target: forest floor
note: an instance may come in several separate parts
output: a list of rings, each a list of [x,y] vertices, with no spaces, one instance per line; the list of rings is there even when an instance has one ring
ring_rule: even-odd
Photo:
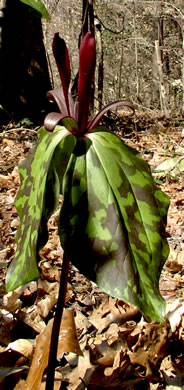
[[[65,314],[61,326],[57,357],[58,361],[55,376],[55,389],[81,390],[120,389],[135,390],[184,389],[184,226],[184,119],[169,120],[156,113],[139,113],[136,118],[132,118],[121,112],[115,123],[113,118],[108,119],[123,140],[140,152],[145,160],[149,162],[154,176],[159,186],[170,198],[167,231],[170,253],[162,271],[160,281],[160,290],[167,303],[167,313],[164,323],[148,322],[129,305],[110,297],[85,278],[72,265],[67,291]],[[25,158],[29,150],[36,141],[36,129],[27,128],[25,124],[10,124],[0,129],[0,389],[45,389],[46,371],[53,313],[57,299],[63,254],[57,233],[57,224],[58,210],[48,221],[49,241],[41,252],[39,267],[41,271],[40,279],[7,294],[5,290],[5,280],[7,268],[14,256],[15,250],[15,235],[19,222],[14,204],[14,199],[19,186],[18,163]]]

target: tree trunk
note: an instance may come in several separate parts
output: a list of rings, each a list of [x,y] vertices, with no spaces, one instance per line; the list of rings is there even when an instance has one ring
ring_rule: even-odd
[[[163,63],[164,58],[163,55],[164,39],[164,21],[162,13],[162,8],[160,11],[160,15],[158,17],[158,37],[160,49],[161,57],[161,62]],[[162,4],[161,2],[160,7]]]
[[[136,89],[136,96],[138,101],[140,101],[139,95],[140,93],[140,87],[139,89],[140,83],[138,69],[138,52],[137,39],[136,22],[136,11],[135,0],[133,3],[133,20],[134,38],[135,56],[135,67]]]
[[[162,65],[160,48],[158,39],[155,42],[155,48],[156,58],[157,62],[159,79],[160,91],[160,97],[161,109],[168,118],[169,115],[168,102],[166,89],[165,87],[163,74]]]
[[[33,121],[40,123],[45,114],[44,111],[47,105],[46,92],[51,88],[48,69],[43,39],[41,20],[37,13],[27,6],[23,4],[18,0],[5,0],[1,2],[0,17],[0,104],[9,114],[12,119],[12,117],[19,120],[27,117]]]

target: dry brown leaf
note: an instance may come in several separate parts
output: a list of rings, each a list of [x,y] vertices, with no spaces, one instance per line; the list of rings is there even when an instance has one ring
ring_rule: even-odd
[[[145,329],[143,329],[137,342],[131,349],[128,353],[131,363],[140,365],[146,368],[146,375],[149,376],[152,374],[152,369],[151,371],[150,362],[153,367],[157,364],[157,361],[161,359],[166,354],[168,333],[167,328],[165,324],[158,324],[152,323],[150,324],[146,324]]]
[[[15,341],[11,343],[10,343],[6,349],[8,351],[12,350],[18,352],[27,358],[30,359],[32,355],[33,351],[33,344],[29,341],[26,339],[19,339]]]
[[[182,268],[182,264],[178,262],[178,257],[179,253],[173,248],[172,247],[171,245],[170,248],[170,252],[168,260],[166,262],[166,266],[169,267],[172,272],[177,272],[181,270]],[[184,257],[184,252],[183,255]]]
[[[179,302],[179,300],[176,300],[171,306],[167,305],[167,316],[171,326],[172,332],[176,332],[175,331],[179,326],[181,322],[183,317],[184,317],[184,302]]]
[[[170,390],[183,390],[183,386],[182,385],[183,381],[182,377],[181,372],[178,372],[178,371],[173,363],[172,358],[170,355],[166,357],[162,361],[160,369],[162,373],[165,383],[166,384],[165,389]]]
[[[119,336],[119,328],[118,324],[114,323],[112,323],[109,327],[105,333],[105,338],[106,336],[107,340],[109,346],[113,346],[118,340]]]
[[[163,371],[166,372],[168,376],[172,377],[176,375],[175,369],[173,365],[172,358],[171,360],[171,355],[170,355],[168,356],[167,356],[162,360],[160,368],[162,372]]]
[[[22,287],[19,287],[15,290],[4,295],[3,300],[3,304],[4,308],[10,311],[11,312],[13,312],[20,308],[22,305],[22,303],[19,298],[21,295],[25,287],[24,286],[20,286]]]
[[[60,372],[56,371],[55,374],[54,381],[54,385],[53,390],[60,390],[62,381],[62,374]],[[39,390],[45,390],[46,386],[46,380],[42,382],[39,388]]]
[[[89,319],[90,323],[98,330],[98,333],[100,333],[106,329],[112,322],[115,322],[115,318],[119,317],[120,315],[119,311],[115,304],[116,302],[115,298],[109,297],[107,296],[104,300],[102,304],[96,309],[93,310],[92,314]]]
[[[32,295],[37,291],[37,287],[38,283],[37,281],[33,281],[29,283],[24,290],[22,296],[24,297],[22,298],[31,299]]]
[[[11,176],[7,175],[0,174],[0,183],[2,188],[5,187],[5,188],[9,188],[10,182],[9,184],[10,178],[10,177]]]
[[[15,141],[11,140],[7,138],[3,138],[2,140],[2,144],[4,145],[13,146],[15,145]]]
[[[126,304],[122,304],[122,301],[118,301],[115,299],[111,297],[107,297],[105,301],[105,303],[103,303],[95,310],[93,310],[93,312],[89,320],[93,326],[97,329],[99,334],[100,333],[107,329],[111,324],[115,323],[118,325],[120,325],[128,321],[130,321],[137,318],[139,314],[139,310],[134,306]]]
[[[59,288],[59,283],[57,282],[51,282],[47,280],[43,279],[38,279],[38,286],[37,303],[40,309],[41,309],[40,314],[41,316],[42,314],[41,313],[42,309],[46,314],[46,311],[50,311],[57,301]],[[67,290],[66,294],[65,303],[66,303],[71,299],[73,295],[73,291],[72,287],[70,283],[67,283]],[[44,309],[42,308],[43,304],[47,306],[47,304],[46,304],[48,296],[50,297],[50,303],[48,299],[48,302],[50,309],[47,310],[46,308]],[[46,299],[45,303],[41,303],[43,299]],[[48,315],[44,314],[43,317],[44,318]],[[54,300],[56,300],[55,302],[54,304]],[[41,297],[42,300],[40,300]],[[46,297],[45,295],[46,293]]]
[[[10,224],[11,228],[16,229],[19,227],[20,223],[18,219],[19,218],[14,218],[11,222]]]
[[[60,329],[60,332],[58,346],[57,357],[59,358],[60,354],[64,352],[72,352],[78,355],[83,355],[82,351],[81,351],[79,343],[76,336],[76,331],[74,317],[73,311],[69,309],[65,309],[63,313]]]
[[[32,306],[27,308],[27,307],[20,310],[16,313],[16,318],[18,319],[33,329],[36,333],[40,333],[44,330],[46,326],[45,323],[41,317],[38,312],[38,310],[36,305],[34,305]]]
[[[117,353],[117,350],[110,347],[107,342],[106,340],[101,340],[101,342],[100,344],[95,341],[93,344],[89,345],[90,355],[90,360],[92,364],[101,366],[105,367],[112,366]]]
[[[6,319],[7,315],[5,313],[1,313],[4,311],[1,311],[0,314],[0,344],[2,349],[2,346],[6,346],[11,342],[12,338],[11,331],[15,324],[14,322],[14,318],[11,318],[10,322]]]
[[[41,384],[43,373],[48,364],[49,351],[50,345],[51,332],[52,330],[53,320],[50,320],[48,324],[42,333],[38,336],[37,335],[36,344],[36,348],[33,357],[32,363],[25,383],[25,389],[34,390],[39,388]]]
[[[43,296],[43,293],[49,294],[53,294],[57,295],[59,289],[58,282],[49,282],[48,280],[39,278],[37,282],[38,286],[38,296],[37,300],[38,300],[40,295]]]
[[[48,324],[42,333],[37,337],[36,342],[36,347],[32,362],[27,379],[26,380],[25,386],[28,386],[29,390],[33,390],[38,389],[41,384],[43,373],[48,364],[51,335],[53,323],[53,318]],[[72,352],[81,355],[82,353],[76,337],[75,325],[74,321],[73,312],[68,309],[64,310],[60,328],[57,356],[58,358],[62,352]]]
[[[160,290],[164,296],[164,297],[169,295],[174,295],[176,290],[177,290],[178,285],[178,281],[175,280],[170,277],[162,277],[161,281],[160,282]]]
[[[49,262],[50,261],[43,261],[38,265],[40,265],[42,272],[42,278],[46,279],[46,280],[51,282],[58,281],[59,281],[59,271],[57,267]],[[44,247],[41,252],[43,257],[47,256],[48,252],[48,251],[46,247]],[[49,253],[50,253],[51,249],[49,249]]]
[[[86,334],[91,326],[91,324],[88,319],[81,311],[77,310],[75,318],[75,322],[76,326],[77,329],[79,334],[80,334],[80,338],[85,334]]]
[[[109,378],[111,377],[111,379],[112,383],[116,381],[114,376],[119,375],[120,377],[120,372],[122,376],[122,373],[127,367],[129,363],[129,358],[126,352],[122,347],[120,347],[115,356],[115,358],[113,362],[112,367],[109,367],[104,370],[104,374]]]
[[[6,248],[1,250],[0,251],[0,262],[3,263],[5,262],[7,258],[8,248]]]
[[[177,260],[178,262],[178,264],[182,265],[183,268],[184,266],[184,243],[181,243],[181,250],[178,254]]]
[[[29,390],[27,386],[28,385],[26,385],[24,380],[20,380],[17,384],[15,388],[15,390],[27,390],[25,389]]]
[[[26,383],[25,381],[21,380],[20,380],[17,385],[16,384],[15,390],[30,390],[30,388]],[[57,373],[54,378],[56,382],[54,382],[54,389],[52,390],[59,390],[61,386],[62,376],[57,375],[60,373]],[[37,390],[45,390],[46,384],[46,382],[42,382],[39,387],[38,389],[34,389]]]
[[[22,354],[15,350],[8,349],[1,352],[0,353],[0,367],[9,368],[15,367],[21,364],[23,363],[21,362],[26,360],[23,356]]]
[[[87,386],[90,381],[92,375],[95,370],[95,366],[91,364],[90,359],[89,351],[85,350],[84,352],[84,356],[79,356],[78,363],[77,367],[73,370],[72,369],[71,374],[69,377],[70,385],[69,383],[68,390],[81,390],[85,388],[84,385],[84,382]]]
[[[37,304],[38,311],[41,317],[44,319],[48,316],[49,313],[57,302],[57,295],[56,297],[53,293],[52,295],[48,295],[44,298],[40,300]]]

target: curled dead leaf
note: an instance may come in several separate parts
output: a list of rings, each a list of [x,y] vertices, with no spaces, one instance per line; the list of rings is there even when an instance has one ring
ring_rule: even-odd
[[[144,367],[146,370],[146,376],[152,376],[152,371],[151,367],[156,366],[157,362],[165,356],[167,348],[168,332],[166,324],[161,324],[151,323],[146,325],[145,329],[143,329],[139,336],[138,340],[134,346],[132,346],[131,351],[128,352],[129,357],[132,364],[137,364]]]
[[[20,353],[21,354],[27,358],[30,359],[32,355],[33,351],[33,343],[26,339],[19,339],[15,341],[11,343],[10,343],[6,349],[7,351],[9,350],[13,350]]]
[[[76,333],[76,329],[75,324],[73,311],[69,309],[65,309],[63,313],[60,329],[57,357],[59,358],[59,355],[64,352],[72,352],[78,355],[83,355],[82,351],[81,351],[79,343],[77,339]]]

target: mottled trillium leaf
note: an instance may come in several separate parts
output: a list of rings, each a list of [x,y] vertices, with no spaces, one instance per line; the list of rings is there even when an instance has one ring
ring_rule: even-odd
[[[167,211],[169,204],[168,197],[157,188],[151,175],[150,168],[135,150],[123,143],[120,138],[107,130],[100,127],[83,137],[79,138],[75,149],[70,159],[63,181],[63,187],[64,201],[59,220],[59,229],[62,245],[72,263],[85,275],[90,279],[95,281],[101,288],[109,294],[139,307],[147,316],[159,321],[163,320],[165,309],[165,303],[160,294],[158,286],[161,269],[168,255],[168,246],[165,236],[165,230]]]
[[[8,292],[15,288],[39,277],[39,273],[37,265],[37,261],[39,260],[38,251],[46,242],[48,237],[46,222],[57,206],[63,176],[70,156],[75,146],[76,140],[74,136],[67,130],[63,127],[57,126],[53,133],[47,132],[44,127],[40,129],[38,144],[30,152],[25,160],[21,164],[19,168],[20,179],[21,181],[20,188],[16,199],[15,204],[20,220],[20,225],[17,231],[16,238],[17,249],[13,260],[8,269],[6,280],[6,287]]]

